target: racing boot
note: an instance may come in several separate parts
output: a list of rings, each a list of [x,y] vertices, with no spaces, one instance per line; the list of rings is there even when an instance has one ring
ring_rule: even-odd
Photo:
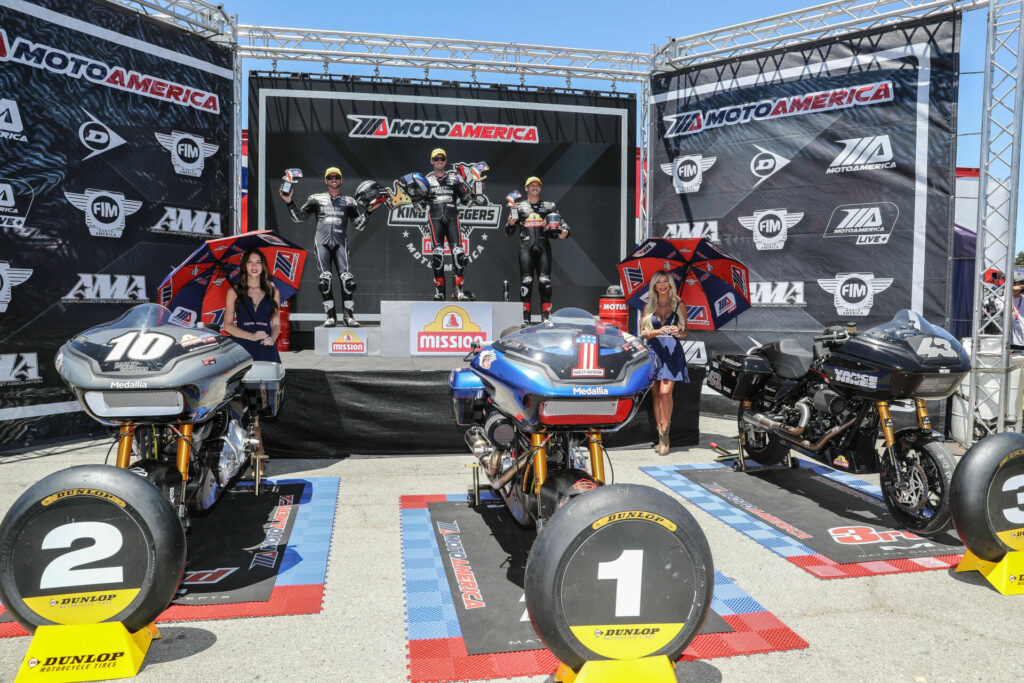
[[[523,319],[522,328],[530,325],[532,321],[531,318],[531,304],[528,302],[522,302],[522,311]]]
[[[455,286],[452,296],[452,301],[475,301],[475,295],[469,290],[465,290],[460,286]]]
[[[433,299],[435,301],[443,301],[446,299],[445,282],[445,278],[435,278],[434,281],[435,287],[435,291]]]
[[[348,327],[359,327],[360,323],[356,320],[354,316],[353,311],[347,308],[343,308],[342,316],[343,326]]]
[[[333,304],[329,305],[331,306],[325,308],[326,318],[323,327],[335,327],[337,322],[336,317],[336,312],[335,308]]]
[[[552,304],[550,303],[542,303],[541,322],[545,322],[549,320],[551,316]]]

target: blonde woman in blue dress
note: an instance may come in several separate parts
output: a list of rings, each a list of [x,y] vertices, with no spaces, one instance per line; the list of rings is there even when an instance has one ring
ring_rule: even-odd
[[[685,354],[681,341],[686,335],[686,309],[678,295],[675,284],[667,272],[662,270],[655,273],[650,280],[648,301],[643,311],[640,326],[640,335],[648,344],[659,360],[659,369],[652,389],[653,409],[659,437],[658,444],[655,449],[659,455],[667,455],[669,451],[669,431],[673,405],[673,390],[675,382],[689,382]]]

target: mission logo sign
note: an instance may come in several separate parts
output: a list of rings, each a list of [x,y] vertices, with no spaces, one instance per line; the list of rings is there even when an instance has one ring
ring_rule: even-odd
[[[490,304],[461,303],[457,305],[440,302],[413,302],[410,306],[410,326],[411,330],[410,351],[411,355],[465,355],[476,341],[483,342],[493,338],[492,331],[492,309]]]

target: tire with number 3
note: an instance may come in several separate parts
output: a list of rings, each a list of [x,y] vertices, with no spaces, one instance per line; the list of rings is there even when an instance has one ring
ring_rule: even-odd
[[[185,533],[172,507],[149,482],[137,475],[112,466],[86,465],[55,472],[36,483],[17,499],[0,524],[0,599],[16,621],[32,633],[40,625],[122,622],[131,633],[148,625],[170,604],[183,576],[186,552]]]
[[[963,543],[980,559],[991,562],[999,562],[1008,552],[1024,550],[1024,434],[1006,432],[986,437],[970,448],[958,464],[952,477],[951,502],[953,523]]]
[[[560,661],[578,671],[588,660],[627,659],[666,655],[674,662],[697,634],[710,608],[714,585],[713,558],[706,538],[694,518],[673,498],[648,486],[619,484],[602,487],[572,499],[548,520],[530,551],[525,574],[525,597],[530,620],[543,642]]]

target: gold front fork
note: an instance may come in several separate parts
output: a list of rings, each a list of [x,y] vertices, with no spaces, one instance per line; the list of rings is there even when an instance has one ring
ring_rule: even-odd
[[[120,427],[117,453],[116,466],[122,469],[126,469],[129,467],[132,450],[135,427],[133,423],[122,423]]]
[[[180,426],[179,431],[179,436],[177,444],[176,463],[178,471],[181,475],[182,481],[181,490],[183,503],[185,500],[186,485],[188,478],[188,474],[191,451],[191,441],[193,433],[193,423],[188,423]]]
[[[920,427],[924,430],[931,430],[930,420],[925,400],[921,399],[916,399],[917,416]]]
[[[883,431],[885,445],[887,449],[891,449],[895,443],[895,437],[891,415],[888,402],[880,401],[876,403],[880,419],[880,423]]]
[[[596,429],[590,429],[588,432],[588,446],[590,454],[591,464],[591,473],[595,480],[602,484],[605,482],[602,436],[601,432]]]
[[[534,454],[533,463],[535,483],[535,493],[539,495],[542,485],[546,480],[547,473],[546,432],[531,433],[531,443]]]

